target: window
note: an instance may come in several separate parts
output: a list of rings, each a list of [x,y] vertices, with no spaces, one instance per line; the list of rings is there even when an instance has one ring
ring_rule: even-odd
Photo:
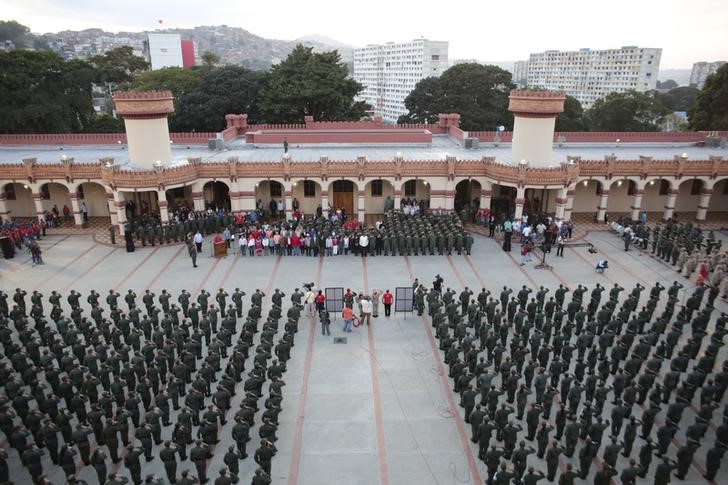
[[[371,183],[371,194],[369,194],[373,197],[382,197],[383,188],[383,184],[382,180],[373,180]]]
[[[703,187],[703,182],[699,179],[694,179],[692,183],[690,195],[700,195]]]
[[[417,181],[415,180],[408,180],[404,185],[404,196],[407,197],[415,197],[416,195],[416,185]]]
[[[281,197],[282,195],[282,186],[280,183],[276,182],[270,182],[270,192],[271,198],[277,197]]]
[[[40,191],[41,199],[46,200],[50,200],[50,193],[48,184],[46,184],[42,186]]]
[[[309,180],[305,180],[303,183],[303,187],[304,197],[309,198],[315,197],[316,189],[316,183],[313,181]]]
[[[431,60],[435,61],[439,61],[440,57],[439,55],[432,55],[431,58]]]
[[[16,194],[14,184],[11,183],[6,185],[4,190],[6,199],[9,200],[16,200]]]

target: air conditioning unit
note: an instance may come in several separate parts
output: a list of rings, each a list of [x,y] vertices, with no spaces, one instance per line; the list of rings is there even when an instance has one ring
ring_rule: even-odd
[[[208,139],[208,148],[211,150],[220,151],[224,149],[224,140],[220,138],[212,138]]]
[[[463,143],[464,148],[469,149],[478,149],[479,147],[479,138],[464,138]]]

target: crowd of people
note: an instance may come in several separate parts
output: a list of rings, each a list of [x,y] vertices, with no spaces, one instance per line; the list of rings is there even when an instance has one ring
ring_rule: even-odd
[[[0,401],[0,429],[14,451],[0,449],[0,484],[10,481],[9,453],[17,453],[23,467],[11,470],[14,480],[28,473],[35,484],[61,483],[46,477],[50,469],[59,466],[69,484],[85,483],[76,472],[92,465],[100,484],[121,485],[129,479],[118,470],[122,463],[135,485],[168,483],[187,484],[206,483],[208,461],[216,452],[226,463],[213,483],[227,485],[239,480],[239,462],[248,458],[248,442],[255,431],[260,441],[252,456],[258,466],[252,479],[254,485],[270,484],[271,461],[276,452],[278,417],[283,405],[282,385],[303,305],[303,293],[297,290],[291,295],[291,305],[284,316],[282,308],[284,293],[277,289],[270,296],[267,317],[262,312],[266,295],[259,289],[250,294],[248,310],[244,312],[245,293],[236,288],[230,295],[222,288],[214,296],[202,289],[196,296],[184,290],[176,298],[164,289],[159,295],[148,290],[139,298],[131,289],[123,295],[110,290],[105,297],[92,290],[85,298],[73,289],[65,296],[54,290],[47,296],[33,290],[30,295],[18,288],[11,296],[0,291],[0,339],[3,349],[0,371],[3,392]],[[168,479],[150,474],[142,476],[143,464],[157,457],[162,461]],[[231,435],[235,444],[227,449],[216,449],[222,433]],[[231,410],[232,399],[241,399],[239,410]],[[190,465],[177,474],[178,465],[189,460]]]
[[[12,220],[14,221],[2,221],[0,224],[0,238],[7,238],[9,242],[6,249],[9,254],[5,256],[14,257],[16,252],[21,251],[25,248],[32,256],[33,265],[43,264],[42,257],[42,251],[38,243],[45,234],[46,227],[43,221],[38,220],[26,221]]]
[[[707,283],[698,284],[691,292],[678,282],[667,288],[657,283],[649,291],[638,283],[630,292],[616,284],[610,290],[598,284],[589,291],[583,284],[569,289],[561,284],[553,293],[541,286],[535,293],[525,285],[515,291],[505,285],[498,296],[483,288],[477,296],[466,287],[459,295],[449,288],[443,291],[443,280],[438,274],[430,290],[416,282],[415,306],[421,315],[427,309],[464,414],[465,421],[470,424],[472,441],[479,444],[478,456],[488,468],[487,484],[507,485],[511,481],[532,485],[542,478],[555,481],[560,455],[578,457],[579,469],[567,464],[558,481],[562,485],[572,485],[577,477],[585,479],[591,474],[593,459],[601,456],[602,466],[594,475],[594,485],[608,485],[616,474],[623,484],[629,485],[649,474],[654,453],[659,459],[653,475],[655,485],[669,484],[672,470],[684,480],[699,446],[708,446],[704,477],[713,480],[728,446],[728,405],[723,410],[722,424],[716,425],[713,415],[728,388],[728,361],[715,368],[728,321],[728,314],[715,315],[716,294]],[[528,466],[528,456],[533,453],[546,461],[546,473]],[[669,449],[679,428],[687,437],[673,449]],[[694,403],[694,422],[688,423],[684,411]],[[678,307],[678,295],[682,290],[689,293],[683,308]],[[604,412],[607,401],[612,402],[611,413]],[[657,417],[664,410],[664,418]]]
[[[448,212],[428,214],[407,214],[401,211],[389,211],[370,228],[360,221],[342,216],[333,211],[325,216],[309,218],[258,221],[241,212],[236,214],[209,210],[205,212],[189,212],[181,213],[165,225],[150,216],[143,216],[128,224],[128,230],[136,235],[137,239],[143,246],[177,242],[197,243],[197,253],[202,250],[201,243],[205,236],[214,235],[217,240],[224,241],[229,248],[243,256],[335,256],[352,254],[356,256],[433,255],[470,254],[474,239],[456,215]]]
[[[617,235],[623,239],[625,251],[629,251],[632,246],[651,254],[673,267],[678,273],[687,278],[694,279],[699,283],[707,283],[711,290],[724,298],[728,298],[728,279],[726,275],[728,268],[728,254],[722,244],[722,240],[717,238],[712,230],[706,236],[700,227],[690,222],[680,223],[672,218],[663,224],[659,223],[652,228],[644,221],[634,221],[624,217],[612,222],[610,226]]]

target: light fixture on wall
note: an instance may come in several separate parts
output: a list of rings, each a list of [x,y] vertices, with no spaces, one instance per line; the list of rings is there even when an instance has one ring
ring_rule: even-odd
[[[649,185],[654,185],[655,181],[656,180],[651,180],[649,183]]]
[[[621,186],[622,184],[622,180],[619,180],[617,183],[618,186]]]
[[[588,180],[584,180],[583,183],[584,186],[588,185]]]

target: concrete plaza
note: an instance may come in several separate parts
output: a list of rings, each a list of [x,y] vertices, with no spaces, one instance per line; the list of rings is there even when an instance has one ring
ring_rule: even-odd
[[[332,336],[322,336],[316,322],[303,315],[288,368],[276,445],[279,451],[272,464],[273,484],[448,484],[482,483],[487,471],[477,456],[477,446],[470,442],[470,426],[465,423],[428,318],[398,314],[386,319],[382,308],[370,328],[360,327],[344,335],[340,316],[332,323]],[[65,297],[72,288],[82,293],[82,303],[91,289],[98,291],[103,299],[110,288],[124,294],[131,287],[140,299],[145,289],[171,291],[174,301],[184,287],[195,297],[203,287],[213,295],[222,286],[230,293],[237,287],[247,292],[245,311],[250,307],[249,295],[259,287],[269,295],[277,287],[289,295],[294,288],[312,280],[319,288],[339,287],[368,292],[410,285],[415,277],[429,287],[436,273],[442,275],[447,286],[459,291],[467,285],[477,294],[483,286],[497,295],[504,284],[516,290],[525,284],[535,290],[542,285],[554,289],[560,284],[574,287],[581,282],[590,289],[598,282],[610,288],[615,282],[629,290],[638,282],[649,288],[657,281],[668,287],[677,278],[690,290],[692,285],[670,267],[635,249],[625,254],[619,239],[604,231],[586,235],[599,252],[591,255],[584,248],[566,249],[564,258],[548,257],[553,271],[534,269],[535,261],[522,268],[515,244],[513,252],[506,255],[494,241],[476,234],[472,256],[375,257],[364,260],[349,255],[330,258],[229,256],[220,260],[203,255],[194,270],[183,244],[140,248],[128,254],[123,247],[98,244],[88,235],[50,236],[41,241],[45,265],[31,267],[30,256],[24,253],[11,260],[0,260],[0,288],[10,295],[18,287],[31,291],[39,290],[47,297],[54,288]],[[704,483],[705,454],[712,445],[715,427],[709,429],[685,481],[673,479],[674,483]],[[208,476],[214,479],[223,465],[223,454],[233,442],[230,433],[233,422],[228,420],[210,463]],[[251,430],[250,457],[240,462],[240,483],[249,483],[256,466],[251,456],[258,444],[256,427]],[[691,408],[685,410],[680,429],[667,455],[675,458],[676,446],[685,442],[684,431],[694,420],[698,394]],[[30,478],[11,449],[9,463],[12,479],[18,484]],[[63,471],[44,456],[44,468],[52,484],[64,483]],[[167,480],[159,459],[143,465],[143,476],[151,472]],[[91,466],[79,468],[79,477],[91,483],[98,482]],[[602,275],[593,272],[597,259],[608,259],[612,268]],[[531,454],[528,465],[546,471],[545,463]],[[638,479],[639,485],[653,483],[655,460],[646,479]],[[602,447],[587,481],[592,484],[594,473],[601,463]],[[561,456],[561,468],[569,461],[578,469],[577,455],[570,459]],[[234,397],[230,414],[236,412],[243,392]],[[722,407],[713,414],[713,425],[720,425]],[[189,467],[194,473],[194,466],[188,461],[179,463],[178,472]],[[637,438],[632,454],[635,458],[643,441]],[[728,478],[724,465],[715,481]],[[728,308],[724,301],[719,301],[715,314]],[[172,427],[165,427],[161,436],[170,439]],[[629,460],[620,456],[617,468],[625,467]],[[608,418],[611,408],[609,398],[603,415]],[[336,337],[346,337],[346,344],[334,343]],[[129,476],[125,466],[116,467],[120,473]],[[725,359],[725,349],[721,349],[719,363]],[[656,418],[661,425],[665,409]],[[290,301],[284,297],[284,313]]]

